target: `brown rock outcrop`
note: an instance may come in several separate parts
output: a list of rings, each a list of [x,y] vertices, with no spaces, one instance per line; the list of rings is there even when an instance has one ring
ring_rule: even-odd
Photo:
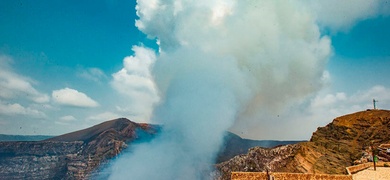
[[[269,171],[276,172],[316,173],[321,174],[346,174],[345,167],[353,165],[353,162],[362,157],[362,150],[370,146],[372,142],[374,147],[390,142],[390,111],[384,110],[367,110],[339,117],[333,120],[333,122],[324,127],[319,128],[314,132],[310,142],[306,142],[278,147],[270,149],[254,148],[250,149],[248,154],[236,156],[228,161],[216,165],[216,169],[220,171],[221,176],[220,179],[230,179],[230,172],[234,171],[251,172],[264,172],[268,169]],[[385,157],[380,159],[386,159]]]

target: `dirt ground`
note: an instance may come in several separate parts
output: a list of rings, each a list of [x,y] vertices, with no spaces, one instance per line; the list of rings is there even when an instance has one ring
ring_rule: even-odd
[[[373,167],[371,167],[367,169],[359,172],[355,174],[353,174],[353,179],[356,180],[390,180],[390,168],[386,167],[377,167],[376,171],[375,172]]]

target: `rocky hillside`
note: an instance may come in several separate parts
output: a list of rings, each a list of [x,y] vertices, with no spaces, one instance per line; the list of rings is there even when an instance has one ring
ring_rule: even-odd
[[[216,165],[216,168],[220,171],[221,179],[230,179],[230,172],[235,171],[253,172],[269,170],[275,172],[323,173],[330,174],[346,174],[345,167],[352,165],[357,160],[361,159],[363,150],[369,148],[371,141],[375,148],[381,144],[390,143],[390,111],[384,110],[368,110],[339,117],[333,120],[333,122],[324,127],[319,128],[314,132],[310,142],[304,142],[293,145],[289,145],[268,149],[258,147],[250,149],[247,154],[234,157],[228,161]]]
[[[232,158],[237,155],[244,154],[246,154],[250,148],[254,147],[258,147],[269,148],[277,146],[291,144],[295,144],[301,142],[305,142],[303,141],[286,141],[264,140],[254,140],[241,138],[241,137],[237,135],[230,132],[227,132],[224,139],[224,143],[219,153],[217,158],[216,163],[220,163],[228,160]]]
[[[26,142],[0,142],[0,179],[61,179],[74,167],[70,164],[77,161],[72,160],[72,157],[76,157],[82,152],[80,152],[83,148],[83,142],[79,141],[71,142]]]
[[[384,110],[368,110],[339,117],[333,120],[333,122],[324,127],[318,128],[316,132],[314,132],[310,141],[321,147],[345,154],[350,157],[350,160],[358,160],[361,156],[362,150],[368,149],[371,142],[375,147],[390,142],[390,111]]]
[[[30,142],[0,142],[0,179],[84,179],[93,176],[97,168],[105,164],[129,145],[129,143],[134,141],[151,139],[158,129],[153,126],[145,124],[140,124],[132,122],[127,119],[122,118],[105,122],[87,129],[82,130],[48,139],[44,141]]]

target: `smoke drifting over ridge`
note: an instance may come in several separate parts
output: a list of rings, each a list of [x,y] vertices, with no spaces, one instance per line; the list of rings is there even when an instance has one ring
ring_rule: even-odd
[[[236,122],[252,121],[262,112],[277,112],[283,109],[284,105],[304,97],[320,89],[327,59],[331,52],[330,40],[327,36],[322,37],[315,19],[308,9],[297,1],[276,1],[272,0],[258,1],[209,0],[195,1],[178,0],[174,1],[144,0],[137,2],[137,13],[140,19],[136,21],[136,26],[151,38],[158,39],[160,50],[156,56],[147,56],[156,58],[143,64],[141,68],[150,70],[152,76],[142,76],[150,79],[157,86],[159,93],[158,102],[148,106],[155,106],[153,117],[153,121],[165,126],[160,135],[150,143],[140,144],[132,148],[132,152],[122,155],[113,166],[110,179],[181,179],[205,179],[205,175],[212,171],[211,166],[220,147],[225,132]],[[135,47],[138,51],[133,59],[142,61],[142,53],[152,53],[153,51],[145,47]],[[150,94],[156,96],[156,92]]]

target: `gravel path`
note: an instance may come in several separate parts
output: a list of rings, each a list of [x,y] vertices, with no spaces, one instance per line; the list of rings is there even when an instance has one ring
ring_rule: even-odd
[[[381,167],[377,167],[375,172],[373,167],[371,167],[367,169],[359,172],[355,174],[353,174],[353,179],[356,180],[390,180],[390,168]]]

